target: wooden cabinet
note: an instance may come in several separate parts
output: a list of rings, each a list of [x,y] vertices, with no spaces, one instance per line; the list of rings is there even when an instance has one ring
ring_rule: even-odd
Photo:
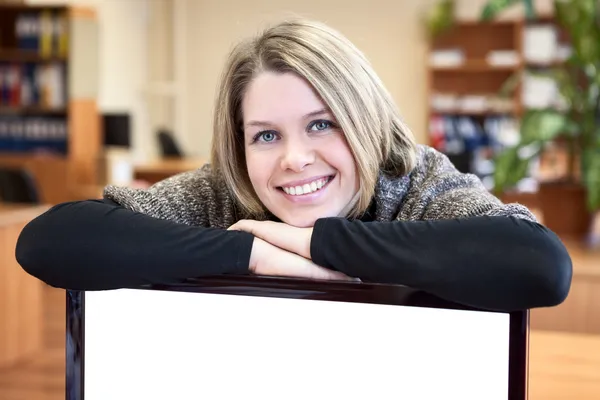
[[[531,311],[530,324],[533,329],[538,329],[567,332],[588,333],[600,335],[600,249],[587,249],[577,240],[565,240],[568,249],[573,262],[573,279],[569,295],[565,302],[557,307],[536,309]]]
[[[29,206],[9,206],[0,204],[0,368],[8,366],[34,355],[42,349],[43,341],[43,316],[42,312],[43,302],[42,295],[43,283],[25,272],[18,264],[15,258],[15,248],[19,234],[25,225],[31,220],[46,211],[47,207]]]

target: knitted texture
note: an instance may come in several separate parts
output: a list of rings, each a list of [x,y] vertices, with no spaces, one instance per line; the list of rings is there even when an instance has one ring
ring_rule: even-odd
[[[379,221],[403,220],[408,221],[450,219],[477,216],[512,216],[536,222],[534,215],[524,206],[517,204],[505,204],[487,191],[476,175],[459,173],[445,155],[428,146],[419,145],[417,153],[417,166],[406,176],[394,177],[380,174],[374,194],[374,220]],[[208,164],[199,169],[179,174],[157,183],[147,189],[137,189],[113,186],[106,186],[103,195],[128,209],[154,217],[189,225],[219,228],[227,228],[242,218],[233,198],[223,179],[212,172],[211,168]]]

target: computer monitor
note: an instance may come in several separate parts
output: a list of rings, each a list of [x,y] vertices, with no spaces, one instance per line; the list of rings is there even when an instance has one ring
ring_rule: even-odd
[[[131,148],[131,116],[127,113],[102,113],[102,125],[104,141],[104,147],[114,147]]]
[[[401,399],[526,400],[528,312],[491,312],[458,305],[404,286],[339,282],[320,282],[282,278],[222,276],[192,280],[179,285],[92,292],[67,291],[67,400],[194,399]]]

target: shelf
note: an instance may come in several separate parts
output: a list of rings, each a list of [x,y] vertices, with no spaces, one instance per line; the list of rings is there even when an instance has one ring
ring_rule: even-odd
[[[524,22],[527,25],[551,24],[558,24],[557,20],[556,22],[556,17],[552,14],[541,14],[534,17],[536,18],[530,19],[525,19]]]
[[[16,152],[6,151],[0,151],[0,164],[4,164],[4,162],[13,163],[24,163],[36,160],[58,160],[63,161],[67,159],[66,155],[60,153],[47,151]]]
[[[546,63],[536,62],[525,62],[525,66],[529,68],[541,68],[539,69],[546,68],[551,68],[560,66],[565,65],[565,62],[561,61],[555,61]]]
[[[438,72],[446,72],[469,73],[503,72],[513,72],[517,71],[521,68],[522,64],[509,65],[505,66],[498,66],[490,65],[487,61],[483,60],[469,60],[460,65],[454,66],[439,66],[431,65],[430,67],[433,71]]]
[[[40,5],[18,4],[10,4],[0,3],[0,10],[4,11],[23,12],[37,12],[49,10],[52,11],[64,11],[68,9],[68,7],[64,5]]]
[[[40,115],[61,116],[65,116],[69,111],[65,108],[56,108],[30,107],[8,107],[0,106],[0,116],[11,115]]]
[[[433,115],[445,115],[468,116],[488,116],[507,115],[511,115],[518,114],[513,110],[492,110],[470,111],[458,109],[452,110],[438,110],[432,109],[430,113]]]
[[[456,26],[461,27],[487,27],[489,26],[494,27],[498,27],[513,26],[521,23],[521,21],[516,19],[497,19],[485,21],[478,19],[464,19],[457,21]]]
[[[50,57],[44,57],[32,50],[26,50],[0,49],[0,62],[19,63],[37,63],[60,62],[67,62],[67,57],[52,56]]]

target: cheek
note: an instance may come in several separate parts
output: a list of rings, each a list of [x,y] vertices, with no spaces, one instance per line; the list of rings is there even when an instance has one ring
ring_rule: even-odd
[[[266,154],[259,154],[247,153],[246,158],[246,165],[249,178],[255,191],[259,195],[266,190],[271,174],[273,168],[269,166],[270,160]]]
[[[330,143],[329,145],[324,147],[326,152],[326,158],[332,166],[345,176],[346,179],[351,179],[357,175],[356,170],[356,164],[350,148],[346,141],[343,137],[337,137],[335,143]]]

